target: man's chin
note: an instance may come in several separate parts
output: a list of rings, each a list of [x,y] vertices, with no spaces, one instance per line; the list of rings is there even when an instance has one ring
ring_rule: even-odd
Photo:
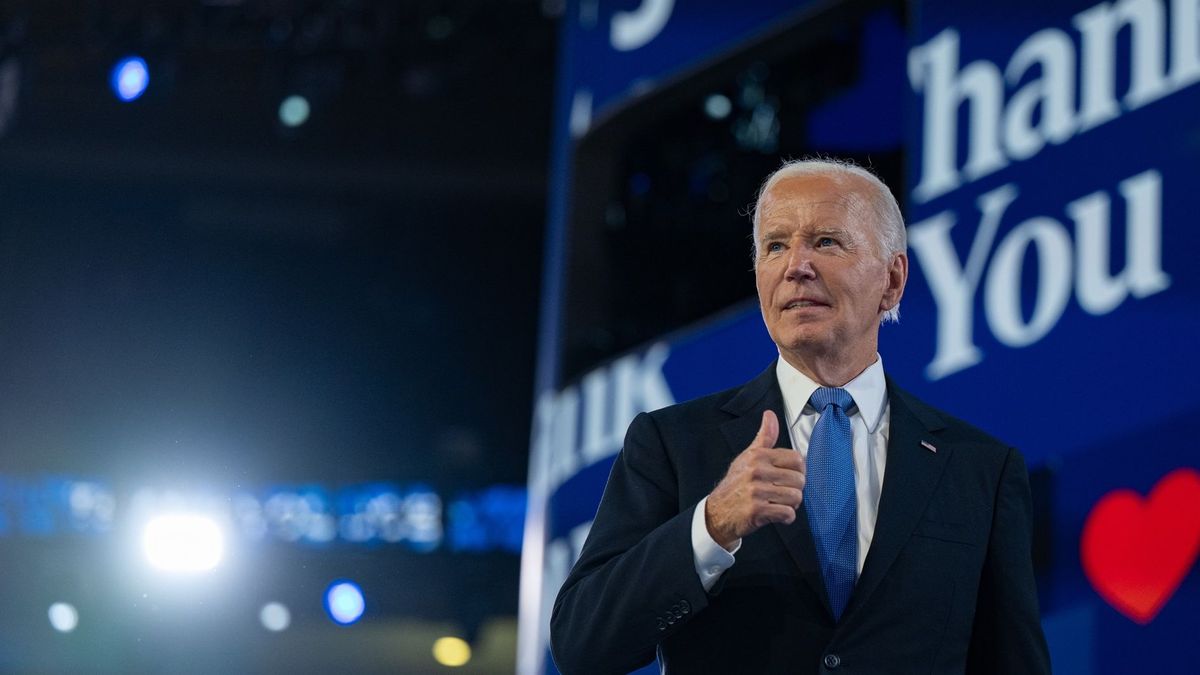
[[[822,353],[828,351],[833,345],[833,338],[827,331],[815,330],[791,331],[775,342],[782,349],[800,353]]]

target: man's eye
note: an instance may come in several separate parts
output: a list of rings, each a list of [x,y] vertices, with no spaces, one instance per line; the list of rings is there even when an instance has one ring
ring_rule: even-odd
[[[817,241],[817,246],[820,247],[834,246],[837,242],[833,238],[829,237],[820,237]]]
[[[766,245],[766,252],[776,252],[781,251],[783,247],[782,243],[778,242],[771,242]]]

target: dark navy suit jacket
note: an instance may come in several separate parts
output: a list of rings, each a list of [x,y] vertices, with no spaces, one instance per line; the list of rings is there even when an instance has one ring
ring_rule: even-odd
[[[1031,501],[1026,468],[1020,453],[973,427],[926,405],[888,381],[890,424],[885,476],[874,537],[852,597],[840,621],[832,618],[803,504],[793,524],[767,526],[744,538],[734,565],[705,593],[694,568],[690,529],[694,506],[718,484],[733,458],[751,443],[767,408],[784,421],[782,398],[773,366],[746,385],[639,416],[631,424],[580,557],[556,598],[551,623],[552,654],[562,673],[624,673],[659,657],[667,673],[1015,673],[1030,675],[1050,672],[1049,656],[1040,625],[1031,556]],[[785,429],[778,445],[791,447]]]

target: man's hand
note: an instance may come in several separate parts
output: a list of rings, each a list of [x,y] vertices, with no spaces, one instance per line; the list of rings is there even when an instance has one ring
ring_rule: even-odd
[[[709,496],[706,503],[705,520],[708,532],[719,545],[729,550],[737,540],[770,523],[792,524],[796,517],[796,510],[801,504],[805,482],[805,466],[800,454],[793,450],[774,447],[779,434],[779,423],[773,411],[765,410],[759,431],[750,445],[733,460],[725,476]]]

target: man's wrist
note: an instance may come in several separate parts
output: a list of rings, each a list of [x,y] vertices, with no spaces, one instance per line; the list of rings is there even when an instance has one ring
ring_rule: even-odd
[[[725,533],[718,527],[714,527],[714,519],[710,510],[711,504],[710,498],[706,497],[701,503],[703,510],[703,515],[705,528],[711,540],[723,548],[723,549],[732,553],[740,546],[740,538],[734,535]]]
[[[734,554],[740,548],[741,540],[735,541],[732,550],[727,549],[714,540],[708,530],[705,513],[706,497],[697,506],[692,518],[691,537],[695,570],[706,592],[712,589],[722,574],[735,563]]]

